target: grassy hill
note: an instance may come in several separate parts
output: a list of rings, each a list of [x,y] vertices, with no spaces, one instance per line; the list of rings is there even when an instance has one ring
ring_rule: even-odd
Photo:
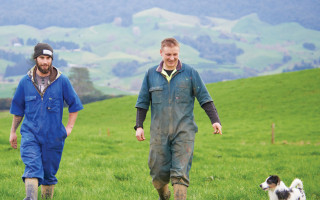
[[[320,158],[320,133],[319,129],[320,113],[320,69],[315,69],[267,76],[208,84],[208,88],[213,98],[221,119],[223,128],[223,136],[214,135],[208,118],[196,101],[195,110],[195,119],[199,128],[196,139],[193,166],[191,170],[191,183],[188,193],[188,199],[205,200],[209,199],[246,200],[267,199],[267,193],[260,189],[259,185],[269,174],[277,174],[288,186],[296,176],[303,181],[307,198],[315,200],[320,198],[320,193],[317,185],[320,181]],[[135,123],[135,102],[138,96],[126,96],[85,105],[85,109],[79,113],[78,119],[72,135],[67,139],[58,176],[59,182],[56,188],[55,199],[156,199],[157,194],[152,186],[147,164],[149,145],[149,139],[150,113],[148,113],[145,126],[147,140],[143,142],[138,142],[135,137],[133,127]],[[0,199],[22,199],[24,194],[24,187],[20,177],[23,172],[23,165],[19,155],[19,150],[14,150],[10,148],[8,140],[12,117],[8,112],[0,112],[0,152],[1,156],[0,161]],[[271,144],[271,123],[275,123],[275,144]],[[66,122],[67,111],[64,116],[64,122]]]
[[[166,37],[173,37],[188,38],[199,44],[198,37],[207,35],[213,43],[198,49],[187,43],[182,43],[180,57],[182,61],[195,66],[203,75],[214,73],[206,78],[208,83],[217,80],[227,80],[246,77],[280,73],[284,70],[292,70],[297,65],[311,65],[318,68],[320,64],[320,36],[319,31],[307,29],[296,23],[287,23],[272,25],[261,21],[257,14],[252,14],[233,20],[177,14],[158,8],[152,8],[132,15],[132,26],[122,26],[119,21],[81,28],[72,28],[50,27],[41,30],[27,25],[7,26],[0,26],[0,50],[22,54],[29,58],[33,50],[33,45],[26,45],[26,41],[31,38],[40,41],[48,39],[56,42],[63,41],[72,42],[79,45],[79,49],[72,51],[65,49],[54,49],[60,58],[66,60],[70,66],[61,68],[64,73],[68,74],[69,68],[75,66],[88,68],[94,85],[103,92],[107,94],[134,94],[139,90],[142,78],[146,69],[159,63],[161,58],[159,54],[160,42]],[[226,62],[222,63],[202,56],[200,50],[209,47],[211,48],[222,44],[221,51],[209,54],[212,55],[220,54],[221,58],[225,58],[224,51],[227,45],[234,45],[238,49],[244,50],[242,54],[237,56],[234,63]],[[6,66],[12,63],[0,56],[0,85],[7,83],[8,87],[0,87],[0,98],[11,97],[12,89],[17,86],[17,81],[21,76],[3,78]],[[127,70],[132,70],[131,76],[122,76],[113,72],[119,62],[130,62],[137,61],[140,66],[134,70],[129,65]],[[302,47],[306,43],[315,45],[315,50],[309,50]],[[21,38],[25,44],[21,46],[15,42]],[[210,79],[213,75],[215,79]]]

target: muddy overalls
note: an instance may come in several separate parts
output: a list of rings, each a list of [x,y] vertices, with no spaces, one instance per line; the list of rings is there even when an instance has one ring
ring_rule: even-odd
[[[151,102],[150,150],[148,163],[155,188],[158,189],[169,183],[170,179],[172,184],[181,184],[189,186],[189,171],[191,167],[194,147],[195,134],[198,130],[197,125],[195,124],[193,112],[195,97],[201,105],[212,100],[206,88],[197,71],[189,66],[179,61],[176,70],[171,76],[170,82],[163,73],[163,62],[158,66],[149,69],[145,75],[137,101],[135,108],[142,108],[148,110]]]
[[[56,75],[44,92],[45,93],[41,93],[34,84],[35,67],[29,71],[28,75],[24,76],[19,83],[12,101],[10,112],[14,115],[20,116],[24,118],[20,131],[22,136],[20,150],[22,160],[25,165],[25,170],[22,179],[29,178],[38,178],[39,182],[39,185],[53,185],[57,183],[57,180],[55,176],[58,170],[62,154],[65,139],[67,136],[66,130],[62,122],[64,101],[69,105],[69,112],[76,112],[84,108],[83,107],[78,96],[72,87],[70,82],[67,77],[62,74],[57,69],[53,67],[55,71]]]

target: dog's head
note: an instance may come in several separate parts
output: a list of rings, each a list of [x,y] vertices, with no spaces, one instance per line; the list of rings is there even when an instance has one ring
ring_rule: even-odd
[[[260,186],[263,190],[274,190],[275,187],[280,184],[280,180],[281,181],[279,177],[275,175],[272,175],[268,177],[265,182],[261,183]]]

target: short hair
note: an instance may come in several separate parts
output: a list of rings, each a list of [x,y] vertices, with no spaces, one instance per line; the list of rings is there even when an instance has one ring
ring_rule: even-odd
[[[164,39],[161,43],[161,49],[163,49],[165,47],[173,47],[175,46],[180,47],[179,42],[174,38],[168,38]]]

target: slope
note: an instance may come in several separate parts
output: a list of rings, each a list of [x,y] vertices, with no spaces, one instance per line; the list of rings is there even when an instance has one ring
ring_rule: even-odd
[[[302,178],[308,199],[320,199],[320,193],[316,185],[320,180],[315,174],[319,174],[320,136],[319,126],[320,116],[320,69],[314,69],[268,76],[222,82],[207,85],[216,105],[223,125],[223,136],[212,135],[209,119],[196,102],[195,119],[199,127],[199,132],[196,139],[193,166],[191,172],[191,185],[188,191],[188,199],[260,199],[267,198],[267,194],[259,189],[258,185],[270,174],[278,174],[288,186],[295,177]],[[148,171],[147,161],[148,157],[150,113],[148,113],[145,126],[147,140],[143,142],[137,142],[134,135],[135,111],[134,107],[137,96],[129,96],[121,98],[108,100],[85,105],[85,109],[80,112],[76,125],[72,134],[67,140],[58,176],[59,183],[56,187],[55,199],[154,199],[157,195],[152,186]],[[8,143],[8,138],[11,122],[11,117],[6,111],[0,114],[0,155],[7,155],[0,158],[0,199],[23,199],[24,189],[20,177],[23,171],[23,165],[19,156],[19,152],[11,149]],[[275,123],[276,141],[274,145],[270,144],[271,123]],[[66,123],[66,112],[63,119]]]

